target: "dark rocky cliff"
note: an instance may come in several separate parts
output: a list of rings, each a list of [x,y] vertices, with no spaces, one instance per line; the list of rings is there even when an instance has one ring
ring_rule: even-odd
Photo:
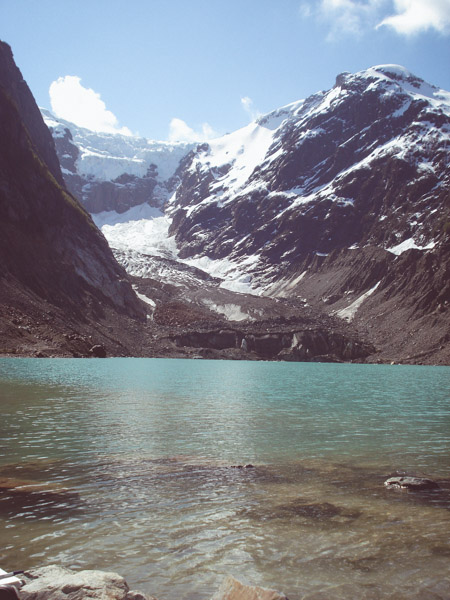
[[[79,324],[87,331],[94,326],[104,330],[121,319],[143,319],[146,313],[134,292],[123,269],[117,264],[105,239],[76,199],[66,190],[51,135],[44,123],[32,95],[14,62],[10,47],[2,42],[0,46],[0,134],[2,142],[0,149],[0,202],[1,320],[3,351],[17,348],[17,338],[25,345],[33,344],[32,336],[24,324],[33,312],[33,327],[40,313],[40,321],[47,323],[47,340],[50,348],[52,335],[62,331],[75,332]]]

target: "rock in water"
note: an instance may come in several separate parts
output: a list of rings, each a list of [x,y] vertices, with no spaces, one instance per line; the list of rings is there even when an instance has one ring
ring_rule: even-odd
[[[392,477],[388,479],[384,482],[384,485],[389,488],[396,488],[412,490],[430,490],[439,488],[438,484],[432,480],[427,478],[414,477],[410,476],[402,476],[400,477]]]
[[[220,587],[217,593],[213,596],[212,600],[288,600],[285,595],[274,590],[264,588],[256,586],[249,586],[243,584],[231,576],[227,576]]]
[[[55,565],[26,571],[23,576],[25,584],[20,591],[20,600],[80,600],[84,599],[101,600],[155,600],[139,592],[130,591],[125,579],[116,573],[93,570],[85,570],[77,572]]]

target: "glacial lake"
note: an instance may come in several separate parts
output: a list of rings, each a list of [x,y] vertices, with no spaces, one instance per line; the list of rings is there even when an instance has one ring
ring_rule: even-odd
[[[139,589],[161,600],[200,600],[210,598],[228,573],[246,582],[282,590],[292,600],[430,599],[450,598],[450,367],[443,367],[145,359],[0,359],[1,424],[0,429],[0,566],[10,571],[57,563],[74,569],[93,568],[115,571],[125,576],[132,589]],[[386,489],[382,483],[390,476],[405,473],[429,477],[439,482],[439,491],[414,492]],[[236,468],[250,463],[254,468]]]

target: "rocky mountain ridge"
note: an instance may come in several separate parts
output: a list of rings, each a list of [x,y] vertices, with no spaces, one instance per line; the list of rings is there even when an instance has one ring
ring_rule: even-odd
[[[90,196],[83,197],[118,259],[135,279],[135,285],[147,290],[151,302],[158,304],[158,293],[149,289],[146,280],[170,287],[173,301],[204,310],[232,322],[251,323],[255,294],[267,305],[258,308],[260,318],[272,318],[275,302],[285,299],[299,306],[311,305],[320,314],[349,325],[355,335],[377,349],[371,360],[449,362],[449,188],[450,93],[430,85],[398,65],[380,65],[355,74],[339,74],[333,88],[269,113],[242,129],[212,141],[178,149],[181,158],[172,162],[170,176],[148,191],[144,204],[139,190],[148,174],[136,185],[134,166],[122,165],[123,172],[115,174],[115,184],[129,185],[132,199],[122,204],[112,192],[107,203],[97,205]],[[75,126],[52,120],[55,142],[74,134]],[[79,158],[63,171],[68,183],[81,172]],[[165,188],[165,193],[157,195],[154,190]],[[58,150],[63,165],[64,154]]]
[[[398,254],[409,247],[432,248],[442,236],[442,217],[446,210],[449,183],[448,162],[448,143],[450,135],[450,94],[429,85],[398,66],[380,66],[354,75],[344,74],[338,77],[334,88],[266,115],[242,130],[203,147],[193,157],[170,204],[169,211],[173,219],[170,231],[175,237],[181,257],[204,255],[239,262],[245,257],[256,256],[250,271],[256,289],[279,280],[281,274],[306,265],[314,255],[324,256],[335,250],[376,246]]]

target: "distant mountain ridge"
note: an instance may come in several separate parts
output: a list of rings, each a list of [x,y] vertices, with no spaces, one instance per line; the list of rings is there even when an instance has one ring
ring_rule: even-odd
[[[220,288],[276,298],[303,299],[319,310],[348,322],[377,346],[379,360],[433,360],[441,356],[448,362],[450,283],[449,271],[450,189],[449,150],[450,126],[450,93],[432,86],[398,65],[380,65],[355,74],[339,74],[333,88],[271,112],[239,130],[221,138],[193,146],[178,146],[172,151],[168,178],[160,176],[161,167],[137,174],[135,162],[121,163],[121,156],[91,146],[98,170],[88,174],[75,150],[65,152],[61,140],[75,147],[75,127],[61,122],[52,127],[67,185],[83,177],[80,198],[102,228],[116,255],[129,272],[144,281],[164,271],[167,283],[180,277],[186,267],[200,269],[218,280]],[[116,191],[110,191],[111,178],[105,179],[106,164],[113,159],[120,168],[114,172]],[[104,189],[105,200],[98,201],[98,189]],[[161,144],[161,160],[170,146]],[[155,166],[159,150],[153,145]],[[145,206],[160,210],[150,214]]]
[[[171,180],[181,160],[197,144],[160,142],[125,135],[94,132],[55,117],[49,110],[41,109],[43,119],[52,132],[66,184],[71,192],[77,196],[89,212],[96,213],[107,211],[122,213],[134,206],[145,203],[155,207],[162,207],[167,201],[172,188]]]

